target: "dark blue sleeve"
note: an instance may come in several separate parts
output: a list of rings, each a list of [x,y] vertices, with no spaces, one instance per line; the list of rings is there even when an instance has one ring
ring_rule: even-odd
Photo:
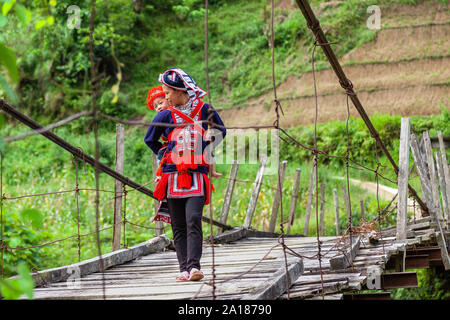
[[[224,124],[222,120],[216,110],[211,106],[207,104],[206,103],[207,108],[204,109],[206,109],[206,113],[204,117],[201,118],[207,120],[209,115],[209,113],[208,109],[212,109],[212,112],[213,114],[211,119],[213,122],[219,126],[213,128],[219,130],[222,132],[222,141],[225,137],[227,132]]]
[[[162,146],[162,143],[158,141],[166,128],[166,127],[162,126],[150,125],[144,138],[144,141],[147,145],[153,152],[153,153],[157,154],[159,150]],[[152,123],[169,123],[170,115],[170,110],[165,110],[158,113],[153,120]]]

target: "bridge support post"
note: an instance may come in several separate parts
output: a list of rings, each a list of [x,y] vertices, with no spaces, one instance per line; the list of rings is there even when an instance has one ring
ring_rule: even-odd
[[[229,180],[227,186],[226,192],[224,198],[224,202],[222,208],[220,220],[221,223],[226,224],[232,199],[236,178],[238,171],[239,164],[237,160],[234,160],[230,171]],[[225,230],[221,228],[220,229],[220,233],[223,233]]]
[[[399,161],[398,184],[398,200],[397,223],[396,239],[402,241],[406,240],[407,236],[407,210],[408,190],[409,168],[409,157],[410,135],[410,122],[409,118],[402,118],[401,121],[400,144],[399,151]]]
[[[351,221],[351,214],[352,216],[351,210],[351,206],[348,193],[347,192],[347,188],[344,184],[342,187],[342,191],[345,205],[346,209],[347,218],[348,222],[348,228],[352,228]]]
[[[119,180],[115,180],[114,195],[115,193],[114,206],[114,215],[113,238],[113,251],[119,250],[120,248],[121,229],[122,207],[122,203],[123,185]],[[124,167],[124,128],[123,124],[116,124],[116,156],[115,171],[123,175]]]
[[[243,227],[247,229],[250,228],[252,220],[256,207],[258,198],[260,191],[265,168],[268,160],[267,157],[262,156],[260,164],[255,181],[253,185],[253,188],[246,215]]]
[[[272,211],[270,219],[269,228],[268,232],[274,232],[279,208],[281,202],[283,183],[284,183],[285,173],[287,165],[287,161],[285,159],[282,163],[278,173],[277,180],[277,186],[275,195],[273,203]]]
[[[446,156],[444,140],[441,131],[437,131],[439,143],[441,153],[443,168],[444,177],[446,188],[446,194],[448,210],[447,215],[447,229],[450,230],[450,171]]]
[[[312,205],[312,198],[314,191],[314,183],[315,181],[316,167],[314,166],[313,165],[310,178],[309,189],[307,204],[305,217],[304,228],[304,235],[308,237],[309,222]]]
[[[444,220],[446,220],[448,226],[449,223],[448,218],[450,214],[449,212],[447,194],[447,187],[445,182],[444,171],[441,152],[437,151],[436,153],[435,151],[436,164],[440,189],[442,198],[442,205],[444,217]],[[445,225],[444,223],[443,228]]]
[[[324,235],[325,223],[324,211],[325,197],[325,184],[322,183],[320,186],[320,220],[319,235],[322,236]]]
[[[428,131],[424,131],[423,136],[424,145],[426,156],[426,160],[428,167],[428,172],[430,179],[433,207],[430,209],[436,213],[436,219],[439,219],[442,223],[443,219],[443,216],[441,207],[437,180],[436,175],[436,168],[433,155],[430,137]]]
[[[159,236],[163,234],[164,234],[164,229],[163,222],[161,221],[155,221],[155,236]],[[155,154],[153,152],[152,155],[152,164],[153,174],[153,178],[156,178],[157,164],[157,159]],[[155,199],[154,202],[154,204],[155,216],[157,213],[159,205],[159,201]]]
[[[340,235],[340,225],[339,208],[338,197],[337,193],[337,189],[335,187],[333,190],[334,198],[335,216],[336,230],[336,234],[337,236]]]
[[[299,187],[300,184],[301,170],[302,169],[298,168],[296,170],[296,177],[293,188],[291,201],[289,213],[289,217],[287,229],[287,232],[289,235],[291,226],[293,223],[297,204]]]

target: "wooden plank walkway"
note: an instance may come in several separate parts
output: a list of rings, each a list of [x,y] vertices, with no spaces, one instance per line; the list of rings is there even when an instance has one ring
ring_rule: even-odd
[[[266,233],[251,232],[244,234],[241,227],[231,232],[245,237],[221,237],[231,239],[229,243],[214,243],[215,275],[215,298],[219,300],[260,299],[322,299],[322,284],[325,299],[342,299],[344,292],[356,292],[367,289],[368,269],[377,267],[384,271],[391,257],[401,255],[408,250],[416,249],[423,245],[425,249],[436,248],[437,231],[431,218],[427,217],[408,224],[408,240],[401,242],[395,240],[394,229],[383,230],[383,238],[373,245],[368,239],[368,234],[358,235],[359,242],[357,246],[353,243],[356,253],[353,259],[353,266],[346,265],[341,269],[335,269],[329,260],[343,258],[343,252],[349,253],[350,245],[339,237],[321,237],[321,267],[317,258],[317,239],[313,237],[291,236],[285,238],[291,284],[288,297],[286,290],[285,265],[283,250],[277,239]],[[201,264],[206,278],[198,282],[176,282],[175,278],[178,273],[178,265],[175,252],[166,248],[163,252],[142,253],[143,255],[128,262],[109,267],[103,273],[95,272],[81,276],[77,282],[65,281],[49,283],[35,289],[35,299],[103,299],[103,277],[105,286],[105,299],[149,299],[153,300],[202,299],[213,299],[211,282],[212,276],[212,245],[205,242]],[[152,241],[161,245],[163,241]],[[273,288],[279,288],[276,293]],[[270,295],[265,294],[270,291]]]
[[[206,279],[198,282],[176,282],[175,278],[179,272],[175,251],[168,251],[150,254],[138,258],[126,263],[111,267],[102,273],[98,272],[81,277],[78,282],[60,282],[47,284],[46,287],[35,288],[35,299],[103,299],[102,276],[105,280],[105,299],[112,299],[201,299],[212,299],[212,288],[208,283],[212,278],[212,248],[210,244],[204,244],[204,249],[201,264]],[[273,278],[280,269],[285,270],[285,263],[282,250],[279,245],[271,251],[272,247],[277,245],[277,238],[264,239],[256,238],[248,239],[231,244],[214,244],[214,252],[217,287],[215,292],[217,299],[252,299],[254,294],[269,281]],[[297,264],[299,259],[294,259],[290,256],[288,263],[290,267]],[[227,282],[219,283],[231,277],[238,277]],[[295,278],[300,274],[298,269]]]

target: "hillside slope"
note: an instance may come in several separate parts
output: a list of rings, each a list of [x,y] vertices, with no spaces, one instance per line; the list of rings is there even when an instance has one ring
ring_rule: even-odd
[[[373,42],[367,43],[339,58],[347,77],[352,81],[356,92],[369,116],[378,113],[405,116],[439,114],[441,107],[450,108],[449,82],[450,76],[450,16],[449,5],[435,2],[425,2],[418,5],[397,4],[391,7],[388,12],[382,12],[381,22],[382,26]],[[281,125],[287,127],[314,123],[315,105],[313,75],[309,72],[296,76],[292,76],[277,87],[277,93],[285,114],[281,121]],[[318,121],[343,120],[347,117],[346,98],[332,69],[316,71],[319,110]],[[266,94],[250,100],[240,108],[229,109],[221,111],[221,115],[227,125],[234,126],[272,124],[275,119],[273,92],[269,90]],[[282,1],[279,8],[285,10],[299,10],[289,5],[290,1]],[[352,104],[350,110],[352,116],[359,116]]]

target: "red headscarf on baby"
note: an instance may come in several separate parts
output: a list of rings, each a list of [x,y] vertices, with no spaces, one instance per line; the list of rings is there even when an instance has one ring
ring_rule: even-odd
[[[162,86],[156,86],[158,87],[153,87],[153,88],[149,90],[147,100],[147,105],[150,110],[154,110],[153,103],[154,99],[155,99],[159,97],[165,97],[165,93],[163,91]]]

